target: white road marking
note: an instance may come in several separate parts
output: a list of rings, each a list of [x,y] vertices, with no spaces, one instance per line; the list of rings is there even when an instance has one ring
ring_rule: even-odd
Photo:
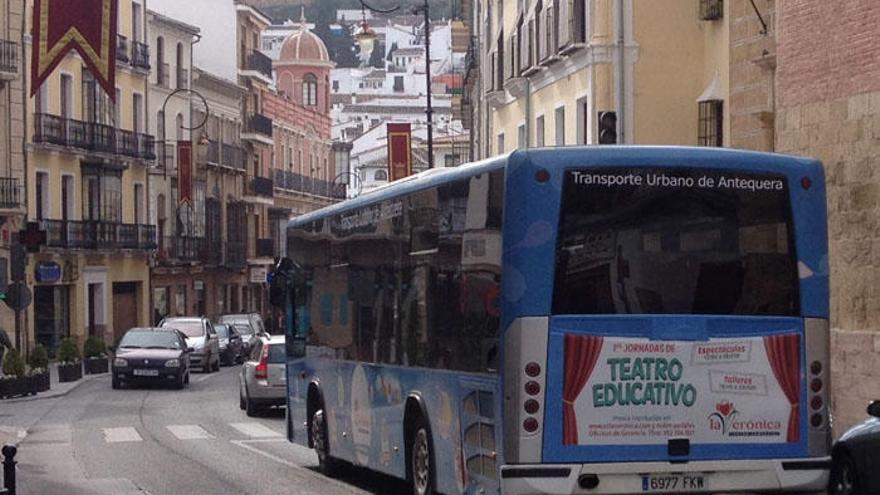
[[[252,438],[277,438],[282,437],[282,434],[275,431],[270,428],[259,423],[231,423],[229,425],[243,434]]]
[[[290,468],[304,475],[304,478],[314,479],[314,472],[303,465],[287,460],[258,448],[259,445],[273,443],[287,443],[287,439],[280,439],[235,440],[230,440],[230,443],[245,449],[251,452]],[[323,482],[333,485],[345,493],[358,494],[364,493],[341,481],[330,478],[322,478]],[[317,463],[316,455],[313,462]]]
[[[134,427],[117,427],[115,428],[104,428],[103,430],[105,442],[109,443],[130,442],[141,442],[143,439]]]
[[[199,425],[167,425],[166,428],[176,437],[181,440],[189,440],[210,439],[215,438]]]

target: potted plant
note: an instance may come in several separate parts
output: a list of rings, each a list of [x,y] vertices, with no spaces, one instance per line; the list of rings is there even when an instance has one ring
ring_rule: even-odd
[[[0,398],[6,398],[18,396],[35,395],[36,391],[35,381],[26,375],[26,368],[25,363],[18,351],[13,349],[8,354],[4,360],[3,365],[3,370],[4,376],[0,378]]]
[[[59,366],[58,364],[59,382],[70,382],[78,380],[82,377],[82,365],[79,350],[73,339],[69,338],[62,339],[58,352]]]
[[[50,390],[50,376],[48,367],[49,363],[48,353],[44,346],[38,344],[31,353],[29,364],[30,368],[29,372],[31,377],[35,380],[38,393]]]
[[[107,350],[105,342],[100,338],[95,336],[91,336],[86,339],[83,348],[83,352],[85,359],[84,364],[85,374],[98,374],[107,373],[109,368],[109,360],[107,356]]]

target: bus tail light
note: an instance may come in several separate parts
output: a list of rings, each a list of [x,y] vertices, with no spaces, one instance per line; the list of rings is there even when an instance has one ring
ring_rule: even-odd
[[[255,379],[268,379],[268,345],[264,345],[261,353],[260,360],[255,369]]]
[[[807,381],[807,401],[809,413],[808,449],[811,456],[821,457],[829,455],[831,444],[831,429],[829,409],[830,405],[830,375],[829,371],[830,355],[830,340],[828,319],[805,319],[805,338]]]
[[[523,421],[523,428],[526,432],[533,433],[537,431],[540,426],[538,420],[532,417],[529,417]]]
[[[504,363],[503,383],[505,413],[503,430],[505,462],[515,464],[542,463],[544,435],[544,416],[546,409],[546,383],[548,372],[549,317],[523,317],[511,323],[504,335],[503,359]]]

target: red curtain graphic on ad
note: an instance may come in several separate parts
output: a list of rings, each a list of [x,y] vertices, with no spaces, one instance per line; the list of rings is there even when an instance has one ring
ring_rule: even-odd
[[[577,420],[574,409],[574,404],[590,377],[597,362],[603,346],[603,338],[598,336],[582,336],[567,334],[564,340],[564,367],[563,416],[563,445],[574,445],[578,443]]]
[[[800,348],[798,335],[777,335],[764,337],[764,341],[769,363],[780,386],[790,403],[791,409],[789,419],[787,435],[787,442],[799,442],[800,368]]]
[[[70,50],[76,50],[80,55],[84,63],[112,100],[115,100],[115,85],[118,0],[34,0],[32,35],[33,42],[31,95],[35,94],[45,80],[63,59]]]

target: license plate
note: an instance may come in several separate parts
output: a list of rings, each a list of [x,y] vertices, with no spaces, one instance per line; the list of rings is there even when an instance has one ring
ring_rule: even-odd
[[[678,493],[703,492],[707,490],[704,474],[696,473],[673,473],[669,474],[651,474],[642,476],[642,492],[651,493]]]
[[[159,375],[159,371],[154,369],[136,369],[132,372],[134,376],[157,376]]]

